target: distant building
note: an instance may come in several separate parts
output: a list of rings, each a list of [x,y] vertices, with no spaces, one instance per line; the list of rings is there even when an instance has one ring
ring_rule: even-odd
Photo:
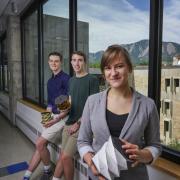
[[[177,65],[180,66],[180,54],[176,55],[173,57],[173,65]]]
[[[160,101],[161,99],[160,118],[160,134],[162,143],[167,145],[176,142],[180,143],[180,110],[179,112],[180,106],[180,67],[174,66],[167,66],[162,68],[161,77],[161,96]],[[135,69],[134,70],[134,77],[135,89],[142,93],[142,94],[147,95],[148,79],[148,67],[145,68],[139,67]]]

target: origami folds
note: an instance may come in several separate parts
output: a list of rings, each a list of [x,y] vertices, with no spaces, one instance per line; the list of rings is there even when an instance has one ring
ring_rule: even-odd
[[[128,169],[128,165],[127,164],[132,162],[124,152],[124,151],[121,147],[122,145],[120,140],[119,139],[119,138],[112,137],[110,136],[107,142],[105,142],[101,149],[100,149],[92,159],[97,169],[103,176],[109,180],[113,179],[115,177],[120,177],[120,171],[122,170],[126,170]]]

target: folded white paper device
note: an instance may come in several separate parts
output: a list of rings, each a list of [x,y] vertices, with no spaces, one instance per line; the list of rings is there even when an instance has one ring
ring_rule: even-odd
[[[132,162],[125,153],[123,149],[121,148],[122,144],[119,138],[112,137],[110,136],[107,142],[105,142],[101,149],[100,149],[92,159],[97,169],[103,176],[109,180],[113,179],[115,177],[120,177],[120,171],[123,170],[127,170],[128,168],[128,164]]]

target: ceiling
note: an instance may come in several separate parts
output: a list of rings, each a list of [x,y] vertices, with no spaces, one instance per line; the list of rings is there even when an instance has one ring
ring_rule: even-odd
[[[1,35],[5,32],[7,25],[7,19],[8,15],[16,15],[14,16],[20,15],[20,13],[34,1],[36,0],[0,0],[0,35]]]
[[[15,15],[19,15],[26,6],[31,2],[33,1],[31,0],[0,0],[0,17],[5,14]]]

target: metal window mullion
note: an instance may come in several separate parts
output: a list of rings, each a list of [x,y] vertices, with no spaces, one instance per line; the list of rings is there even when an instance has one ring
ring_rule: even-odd
[[[43,105],[44,99],[44,94],[43,83],[44,79],[43,68],[43,13],[42,4],[39,4],[38,7],[38,14],[37,12],[38,16],[38,72],[39,88],[39,104],[42,105]]]
[[[69,72],[72,77],[73,73],[73,70],[71,64],[71,57],[70,57],[73,51],[77,50],[77,0],[69,0],[69,68],[70,72]]]
[[[25,70],[26,72],[25,65],[25,30],[24,25],[25,27],[24,20],[26,20],[21,18],[21,50],[22,48],[21,55],[22,59],[21,63],[22,71],[22,92],[23,98],[25,98],[27,94],[26,79],[26,74]]]
[[[5,36],[2,41],[2,50],[1,48],[2,52],[1,51],[2,55],[1,58],[2,56],[2,90],[5,91],[5,75],[4,64],[5,66],[4,59],[4,54],[3,56],[4,52],[4,47],[5,49],[4,44]]]
[[[158,112],[160,112],[160,100],[161,80],[161,68],[162,44],[162,21],[163,15],[162,17],[163,11],[163,0],[156,0],[158,1],[151,0],[150,3],[150,29],[149,48],[149,65],[148,84],[148,96],[152,98],[155,102],[157,106]]]

